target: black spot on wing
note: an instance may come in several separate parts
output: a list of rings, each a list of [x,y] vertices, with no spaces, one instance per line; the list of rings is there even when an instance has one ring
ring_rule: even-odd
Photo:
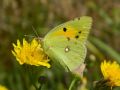
[[[67,40],[70,41],[70,37],[67,37]]]
[[[66,32],[67,30],[67,28],[63,28],[63,31]]]
[[[80,37],[77,35],[74,37],[77,39]]]
[[[81,34],[81,31],[77,32],[80,34]]]

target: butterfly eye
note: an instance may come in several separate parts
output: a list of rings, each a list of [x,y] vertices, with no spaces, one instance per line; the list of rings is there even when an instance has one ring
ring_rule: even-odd
[[[63,31],[66,32],[68,30],[65,28],[63,28]]]

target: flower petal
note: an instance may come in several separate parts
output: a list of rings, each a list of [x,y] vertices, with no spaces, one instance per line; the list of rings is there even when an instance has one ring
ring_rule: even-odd
[[[44,53],[43,48],[42,48],[40,43],[35,39],[32,40],[31,43],[28,43],[24,38],[23,40],[23,45],[21,45],[19,40],[17,40],[17,45],[13,44],[14,50],[14,52],[12,49],[12,53],[16,58],[17,60],[21,65],[25,63],[30,65],[41,66],[45,66],[49,68],[50,68],[50,64],[48,63],[49,59],[48,61],[48,56]]]

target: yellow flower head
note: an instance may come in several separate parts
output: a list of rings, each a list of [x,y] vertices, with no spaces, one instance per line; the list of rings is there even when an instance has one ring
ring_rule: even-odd
[[[0,90],[9,90],[4,86],[0,85]]]
[[[113,62],[107,61],[109,62],[103,61],[105,62],[101,63],[101,70],[104,77],[104,79],[108,81],[108,85],[112,86],[110,87],[116,86],[120,86],[120,65],[116,62],[115,61]]]
[[[17,60],[21,65],[25,63],[28,64],[38,66],[45,66],[49,68],[50,68],[50,64],[48,63],[49,59],[48,61],[48,56],[46,55],[41,47],[40,41],[39,43],[36,39],[34,39],[30,42],[32,43],[28,43],[24,38],[23,41],[23,45],[21,44],[19,40],[17,40],[17,45],[13,44],[14,47],[14,51],[12,51],[13,55],[15,56]]]

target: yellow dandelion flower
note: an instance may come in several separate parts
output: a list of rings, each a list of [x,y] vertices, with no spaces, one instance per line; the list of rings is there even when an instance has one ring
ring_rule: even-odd
[[[0,85],[0,90],[9,90],[4,86]]]
[[[21,65],[26,63],[26,64],[38,66],[45,66],[49,68],[50,68],[50,64],[47,62],[49,62],[48,57],[44,52],[41,46],[40,42],[39,42],[35,39],[32,40],[31,43],[28,43],[24,38],[23,40],[23,45],[21,44],[19,40],[17,40],[17,45],[13,44],[14,50],[12,50],[13,55],[15,56],[17,60]]]
[[[108,81],[108,85],[112,86],[110,87],[116,86],[120,86],[120,66],[116,61],[112,62],[108,61],[109,62],[103,61],[105,62],[101,63],[101,70],[104,77],[104,79]]]

